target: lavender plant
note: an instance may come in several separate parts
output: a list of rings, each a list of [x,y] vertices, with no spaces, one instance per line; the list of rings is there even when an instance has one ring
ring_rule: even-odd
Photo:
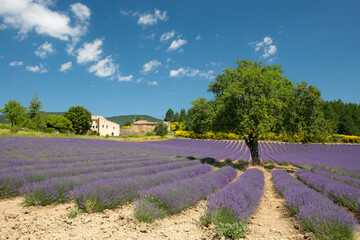
[[[327,198],[323,195],[311,189],[301,182],[292,177],[291,175],[281,170],[274,170],[272,173],[273,181],[276,189],[285,199],[288,207],[296,216],[306,229],[314,233],[317,239],[327,239],[331,240],[350,239],[348,240],[355,239],[355,233],[358,222],[353,216]]]
[[[295,172],[295,175],[302,181],[306,184],[320,192],[321,192],[330,198],[344,206],[348,207],[350,209],[355,212],[360,212],[360,189],[331,179],[325,176],[319,175],[311,172],[304,169],[302,169]]]
[[[249,169],[242,174],[236,181],[228,185],[224,188],[216,192],[208,197],[207,200],[206,210],[204,215],[201,219],[202,223],[206,224],[210,223],[214,223],[217,227],[222,228],[225,226],[231,227],[235,224],[239,223],[244,231],[249,218],[256,210],[260,202],[263,193],[264,185],[264,176],[261,170],[257,169]]]
[[[158,218],[162,218],[168,215],[180,212],[185,209],[193,205],[211,193],[223,187],[231,181],[237,174],[236,170],[230,167],[223,167],[218,170],[193,178],[183,180],[183,181],[167,184],[163,184],[158,186],[141,192],[140,199],[136,202],[135,211],[135,217],[140,221],[151,222]]]

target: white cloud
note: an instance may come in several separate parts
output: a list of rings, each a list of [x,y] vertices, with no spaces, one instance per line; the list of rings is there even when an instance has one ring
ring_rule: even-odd
[[[175,32],[174,30],[170,32],[163,33],[160,38],[160,41],[163,42],[167,41],[175,36]]]
[[[7,29],[7,25],[5,24],[0,24],[0,30],[4,30]]]
[[[91,43],[84,43],[82,48],[79,48],[77,51],[78,55],[77,57],[77,61],[79,64],[83,64],[89,62],[98,60],[99,57],[102,52],[102,50],[100,47],[102,46],[103,42],[104,41],[100,39],[96,39]]]
[[[50,54],[56,53],[56,51],[53,47],[52,43],[45,42],[45,43],[39,46],[35,52],[35,56],[36,55],[42,58],[45,58]]]
[[[70,23],[70,18],[66,13],[58,11],[53,11],[49,9],[49,6],[53,4],[53,1],[40,0],[36,1],[26,0],[0,0],[0,14],[3,18],[3,24],[9,27],[10,26],[16,29],[19,29],[18,36],[22,38],[26,37],[27,33],[33,30],[38,34],[50,36],[61,40],[68,41],[70,38],[74,40],[85,34],[87,30],[85,22],[77,23],[72,27]],[[81,15],[75,15],[78,17]]]
[[[154,40],[156,34],[154,33],[153,33],[149,35],[144,37],[144,39],[150,39]]]
[[[80,3],[74,3],[76,4],[72,4],[70,7],[71,10],[75,15],[81,22],[85,22],[89,20],[90,16],[91,13],[89,8],[87,6]]]
[[[262,56],[265,58],[267,58],[275,54],[276,54],[277,50],[276,46],[274,45],[269,45],[269,46],[264,48],[264,54]]]
[[[273,40],[269,37],[264,37],[263,41],[259,42],[258,41],[252,42],[249,43],[249,45],[255,48],[255,52],[257,52],[262,49],[263,51],[262,57],[265,58],[267,58],[276,54],[277,50],[277,49],[276,45],[272,44],[273,42]]]
[[[14,62],[10,62],[9,66],[22,66],[23,64],[23,62],[21,61],[12,61]]]
[[[61,65],[60,71],[62,72],[66,72],[68,70],[72,67],[72,62],[70,61],[68,62],[67,62]]]
[[[153,82],[148,82],[148,85],[153,86],[159,85],[158,84],[158,82],[156,81],[151,81]]]
[[[194,76],[202,77],[208,79],[213,78],[214,71],[212,70],[205,71],[201,71],[197,69],[193,69],[188,67],[186,68],[180,67],[179,69],[175,70],[171,70],[169,76],[172,77],[184,77],[182,76],[191,77],[196,77]]]
[[[168,49],[168,51],[172,51],[177,49],[186,44],[187,44],[187,41],[184,39],[176,39],[178,40],[173,40],[171,44]]]
[[[167,11],[165,11],[161,12],[160,10],[156,9],[155,8],[154,14],[149,13],[141,14],[139,15],[138,24],[141,25],[147,26],[149,25],[153,25],[157,24],[158,20],[164,21],[168,20],[167,13]]]
[[[195,39],[196,40],[200,40],[201,39],[201,35],[199,34],[198,34]]]
[[[43,64],[40,63],[38,67],[38,65],[32,66],[27,66],[26,69],[27,71],[36,72],[43,73],[47,73],[47,69],[45,68],[44,68]]]
[[[133,79],[133,75],[129,74],[131,75],[125,76],[123,76],[119,75],[118,77],[118,81],[121,82],[127,82],[132,80]]]
[[[95,72],[95,75],[101,77],[108,77],[114,74],[116,71],[117,65],[116,67],[110,55],[104,59],[100,60],[95,64],[91,66],[88,70],[90,73]]]
[[[148,62],[143,65],[143,68],[141,72],[144,74],[148,73],[149,72],[162,65],[162,63],[155,59],[152,60]]]

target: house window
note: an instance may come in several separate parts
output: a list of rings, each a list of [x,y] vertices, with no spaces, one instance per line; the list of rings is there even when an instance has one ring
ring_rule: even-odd
[[[112,128],[115,130],[115,127]]]
[[[106,129],[108,129],[108,125],[106,125]]]
[[[102,125],[102,128],[104,128],[104,125]]]

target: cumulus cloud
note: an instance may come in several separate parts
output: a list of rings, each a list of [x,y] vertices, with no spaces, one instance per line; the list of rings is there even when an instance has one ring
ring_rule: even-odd
[[[129,74],[131,75],[126,76],[122,76],[120,75],[117,77],[119,82],[128,82],[132,80],[133,79],[133,75]]]
[[[158,82],[156,81],[152,81],[147,83],[149,84],[147,85],[154,86],[158,85]]]
[[[179,69],[175,70],[170,70],[170,72],[169,76],[172,77],[185,77],[183,76],[190,77],[196,77],[194,76],[202,77],[208,79],[213,78],[214,71],[212,70],[205,71],[201,71],[197,69],[193,69],[188,67],[186,68],[180,67]]]
[[[178,40],[173,40],[171,44],[168,49],[168,51],[173,51],[178,49],[182,46],[188,43],[187,42],[185,39],[176,39]]]
[[[104,59],[100,60],[95,64],[91,66],[88,70],[90,73],[94,72],[96,76],[103,77],[108,77],[114,74],[116,71],[117,66],[114,64],[112,59],[111,56],[109,56]]]
[[[10,62],[9,66],[22,66],[23,64],[23,62],[21,61],[12,61],[14,62]]]
[[[72,67],[72,62],[70,61],[68,62],[67,62],[61,65],[60,71],[62,72],[66,72],[68,70]]]
[[[36,55],[42,58],[46,58],[47,56],[51,54],[56,53],[56,51],[53,47],[52,43],[46,42],[45,43],[39,46],[35,52],[35,56]]]
[[[199,34],[198,34],[195,39],[196,40],[200,40],[201,39],[201,35]]]
[[[87,6],[80,3],[76,3],[70,6],[71,11],[75,14],[75,16],[82,22],[87,22],[89,20],[90,16],[91,13],[89,8]]]
[[[49,7],[54,2],[43,0],[32,1],[30,0],[0,0],[0,14],[3,18],[3,24],[8,27],[12,27],[19,30],[17,35],[22,38],[26,37],[28,32],[33,31],[41,35],[45,35],[62,40],[67,41],[71,39],[75,40],[86,33],[87,29],[86,20],[90,18],[90,14],[85,14],[87,6],[78,3],[71,5],[71,9],[75,14],[77,18],[81,20],[72,26],[70,17],[66,13],[49,9]],[[83,14],[80,13],[82,10]]]
[[[83,64],[89,62],[95,61],[98,60],[99,57],[102,52],[101,45],[102,47],[103,42],[104,41],[100,39],[96,39],[91,43],[84,43],[82,48],[79,48],[77,51],[77,61],[79,64]]]
[[[155,59],[152,60],[148,62],[143,65],[143,68],[141,72],[144,74],[145,74],[153,70],[162,65],[162,63]]]
[[[160,38],[160,41],[163,42],[167,41],[175,36],[175,32],[174,30],[170,32],[163,33]]]
[[[43,66],[44,65],[40,63],[39,65],[31,66],[27,66],[26,69],[27,71],[36,72],[43,73],[47,73],[47,69]]]
[[[255,52],[258,52],[259,50],[263,50],[262,58],[267,58],[276,54],[277,50],[277,49],[276,45],[273,44],[273,40],[269,37],[264,37],[263,41],[259,42],[258,41],[252,42],[249,43],[249,45],[255,48]]]
[[[157,24],[159,20],[163,21],[167,21],[168,19],[167,15],[167,11],[165,11],[161,12],[159,9],[155,9],[154,12],[154,14],[148,13],[142,14],[138,14],[139,16],[139,18],[137,23],[140,25],[148,26]],[[122,14],[124,15],[124,11]]]

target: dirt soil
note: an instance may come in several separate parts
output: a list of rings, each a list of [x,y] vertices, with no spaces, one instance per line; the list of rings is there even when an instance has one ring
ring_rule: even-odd
[[[17,198],[0,200],[0,240],[9,239],[32,239],[36,240],[47,239],[55,240],[78,239],[122,239],[126,240],[145,239],[163,240],[168,239],[190,239],[188,240],[224,239],[224,237],[219,237],[215,232],[214,226],[204,227],[199,224],[199,218],[204,212],[205,201],[200,202],[198,205],[182,213],[171,216],[151,224],[139,223],[133,216],[133,205],[129,204],[112,210],[106,210],[101,213],[84,214],[79,215],[75,218],[69,218],[69,211],[76,207],[71,203],[52,206],[40,207],[22,207],[23,198],[19,197]],[[271,174],[262,168],[259,168],[265,173],[265,191],[259,207],[248,226],[250,231],[247,235],[247,239],[251,240],[260,239],[311,239],[313,235],[302,231],[300,226],[285,207],[285,202],[276,192],[271,180]]]

